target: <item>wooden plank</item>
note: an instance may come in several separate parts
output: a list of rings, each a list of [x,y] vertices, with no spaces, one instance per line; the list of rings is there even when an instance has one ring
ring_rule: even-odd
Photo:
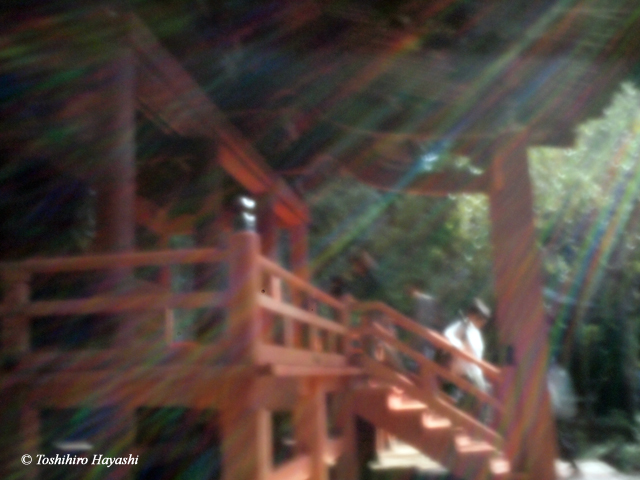
[[[282,377],[308,377],[317,376],[324,377],[361,375],[363,372],[361,368],[349,366],[339,368],[333,367],[310,366],[292,365],[269,365],[269,371],[272,375]]]
[[[341,355],[330,353],[322,353],[305,350],[291,349],[275,345],[260,344],[256,348],[255,362],[259,365],[269,364],[306,366],[336,368],[344,367],[348,366],[347,359]]]
[[[27,271],[37,273],[71,272],[91,270],[110,269],[126,267],[153,266],[177,264],[214,263],[226,260],[226,252],[218,249],[208,248],[197,249],[163,250],[165,251],[109,253],[94,255],[86,255],[69,257],[47,258],[35,258],[17,262],[0,262],[0,270]]]
[[[12,308],[3,305],[0,309],[0,315],[13,314],[17,313],[27,316],[74,315],[101,313],[114,313],[130,311],[138,311],[159,310],[180,308],[189,309],[208,307],[218,307],[226,304],[227,295],[219,292],[208,292],[174,293],[161,293],[136,294],[128,295],[103,295],[71,300],[55,300],[31,302],[20,307]]]
[[[295,458],[281,465],[274,470],[269,477],[269,480],[308,480],[310,475],[310,470],[311,460],[309,455],[297,455]]]
[[[362,302],[355,305],[354,309],[364,313],[378,311],[386,314],[393,323],[429,341],[436,347],[477,365],[482,369],[486,377],[497,382],[501,380],[501,373],[500,369],[463,351],[456,348],[442,335],[419,324],[398,312],[391,307],[381,302]]]
[[[344,326],[338,323],[302,309],[293,305],[279,302],[265,294],[258,295],[258,302],[260,306],[274,313],[289,317],[296,320],[320,329],[327,330],[344,335],[348,335],[348,329]]]

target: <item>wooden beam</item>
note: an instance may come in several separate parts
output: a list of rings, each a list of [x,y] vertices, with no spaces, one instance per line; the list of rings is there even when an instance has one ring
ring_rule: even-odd
[[[292,365],[315,367],[338,368],[345,368],[348,364],[346,357],[337,354],[316,352],[308,350],[292,349],[276,345],[261,344],[256,347],[255,360],[256,364],[261,365],[269,364]]]
[[[353,172],[359,180],[382,190],[401,192],[405,194],[411,194],[427,196],[444,196],[464,193],[468,194],[487,193],[489,176],[487,174],[477,175],[461,172],[439,172],[418,174],[410,181],[406,179],[407,172],[402,172],[402,177],[397,171],[387,172],[380,168],[369,168],[365,171]]]
[[[137,98],[143,112],[152,119],[158,119],[180,135],[210,138],[218,144],[217,159],[219,165],[253,194],[273,192],[278,200],[274,210],[285,226],[308,222],[309,216],[306,206],[288,185],[278,177],[257,151],[227,119],[195,81],[174,57],[164,48],[141,20],[133,15],[132,24],[131,47],[136,54],[138,69],[138,83]]]

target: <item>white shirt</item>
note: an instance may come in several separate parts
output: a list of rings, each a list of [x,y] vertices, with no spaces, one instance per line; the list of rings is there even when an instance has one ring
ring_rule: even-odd
[[[458,320],[445,329],[444,335],[451,344],[457,348],[466,352],[480,360],[482,359],[484,351],[484,344],[480,330],[470,321]],[[455,374],[468,377],[474,384],[484,391],[487,391],[488,386],[481,369],[478,365],[461,359],[455,356],[452,362],[452,370]]]

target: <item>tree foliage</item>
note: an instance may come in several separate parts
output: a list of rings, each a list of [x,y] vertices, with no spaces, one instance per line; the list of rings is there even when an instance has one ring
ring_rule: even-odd
[[[377,263],[376,275],[387,292],[387,297],[398,308],[406,312],[411,312],[412,302],[406,295],[406,285],[417,280],[424,284],[426,290],[439,300],[445,316],[451,318],[473,295],[487,295],[490,291],[490,258],[488,254],[488,221],[475,214],[482,210],[486,214],[486,201],[481,197],[458,197],[432,198],[393,193],[382,193],[351,178],[339,178],[323,187],[308,198],[312,208],[311,252],[317,280],[325,286],[332,275],[350,275],[349,256],[363,250],[369,253]]]

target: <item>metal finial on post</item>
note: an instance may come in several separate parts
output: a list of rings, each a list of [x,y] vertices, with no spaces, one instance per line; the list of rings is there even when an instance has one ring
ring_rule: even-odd
[[[244,195],[239,197],[236,202],[237,209],[237,213],[235,221],[235,229],[238,231],[250,231],[255,232],[257,223],[256,210],[256,201],[248,196]]]

